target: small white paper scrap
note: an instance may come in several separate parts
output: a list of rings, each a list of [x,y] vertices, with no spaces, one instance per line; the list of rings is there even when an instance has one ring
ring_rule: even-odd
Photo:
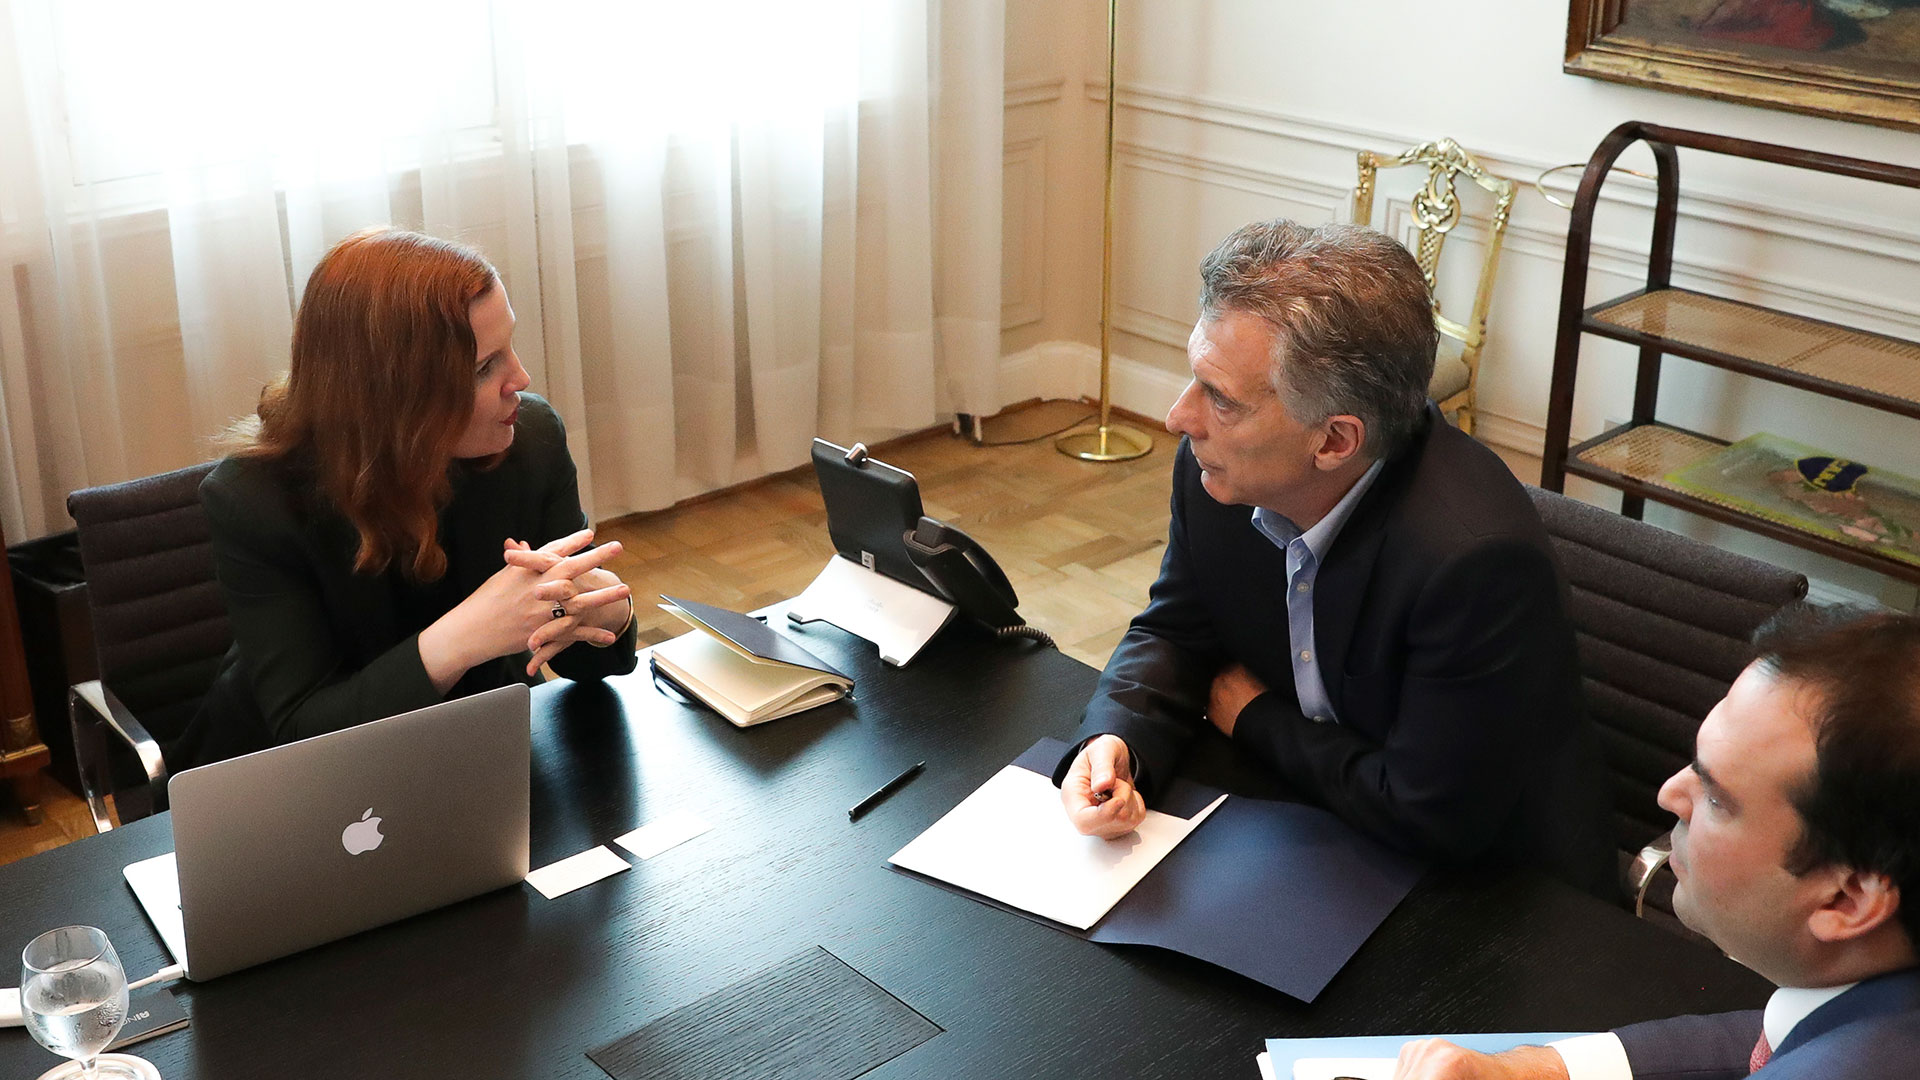
[[[644,860],[654,857],[709,830],[712,826],[690,812],[680,811],[651,822],[615,839],[615,843]]]
[[[535,870],[528,874],[525,880],[548,899],[553,899],[584,886],[629,869],[631,865],[603,844]]]

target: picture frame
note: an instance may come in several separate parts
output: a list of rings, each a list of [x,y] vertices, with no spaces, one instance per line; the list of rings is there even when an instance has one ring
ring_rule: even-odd
[[[1564,71],[1571,74],[1825,117],[1909,130],[1920,129],[1920,0],[1571,0]]]

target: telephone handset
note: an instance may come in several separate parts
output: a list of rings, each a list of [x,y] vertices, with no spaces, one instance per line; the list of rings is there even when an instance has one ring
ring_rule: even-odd
[[[924,515],[916,481],[912,474],[872,458],[862,443],[846,448],[815,438],[811,455],[827,512],[829,533],[839,554],[885,576],[944,599],[1000,636],[1022,636],[1054,644],[1043,631],[1025,625],[1016,610],[1018,599],[1005,574],[978,543],[957,528]]]
[[[1019,600],[1005,574],[979,544],[960,529],[923,515],[914,529],[902,535],[908,557],[938,593],[965,614],[996,630],[1024,624],[1015,609]]]
[[[986,625],[999,637],[1028,637],[1050,646],[1056,644],[1046,632],[1026,624],[1016,611],[1018,598],[1004,572],[976,541],[958,528],[922,515],[913,529],[903,533],[902,542],[908,557],[938,594],[955,605],[960,612]]]

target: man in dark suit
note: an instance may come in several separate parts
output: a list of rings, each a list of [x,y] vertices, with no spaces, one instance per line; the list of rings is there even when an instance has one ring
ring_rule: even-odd
[[[1920,905],[1902,901],[1920,894],[1920,617],[1802,607],[1784,612],[1757,635],[1757,657],[1705,720],[1698,733],[1694,762],[1665,782],[1659,803],[1679,817],[1673,833],[1674,907],[1681,920],[1780,986],[1763,1010],[1652,1021],[1603,1034],[1491,1056],[1470,1053],[1441,1040],[1416,1041],[1403,1048],[1395,1080],[1724,1080],[1755,1074],[1765,1080],[1910,1078],[1920,1074]]]
[[[1427,285],[1408,251],[1379,232],[1344,224],[1311,229],[1276,220],[1238,229],[1202,261],[1202,313],[1187,346],[1193,378],[1168,415],[1167,428],[1183,437],[1174,468],[1170,536],[1159,579],[1104,672],[1074,747],[1055,770],[1068,816],[1082,832],[1113,838],[1134,829],[1157,785],[1172,779],[1189,744],[1208,721],[1298,798],[1324,806],[1383,843],[1443,862],[1539,865],[1600,894],[1615,895],[1599,752],[1579,706],[1574,640],[1548,538],[1523,489],[1495,455],[1443,421],[1426,397],[1437,341]]]

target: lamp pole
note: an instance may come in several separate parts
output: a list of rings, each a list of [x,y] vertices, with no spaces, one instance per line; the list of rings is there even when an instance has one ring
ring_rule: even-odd
[[[1145,455],[1152,449],[1152,437],[1131,426],[1111,423],[1111,333],[1115,178],[1114,155],[1116,104],[1117,0],[1109,0],[1106,116],[1100,338],[1100,381],[1098,425],[1079,427],[1059,436],[1055,443],[1057,451],[1082,460],[1104,462],[1128,460]]]

